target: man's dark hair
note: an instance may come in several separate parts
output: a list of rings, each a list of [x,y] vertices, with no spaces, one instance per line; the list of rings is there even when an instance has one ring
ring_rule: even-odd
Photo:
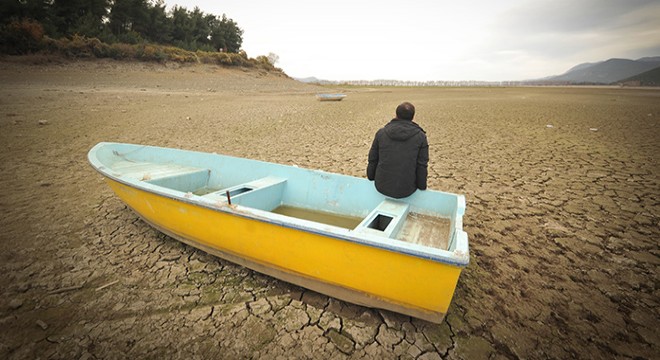
[[[398,119],[407,120],[408,120],[412,121],[414,117],[415,112],[415,108],[412,104],[408,102],[405,102],[401,104],[396,108],[396,115]]]

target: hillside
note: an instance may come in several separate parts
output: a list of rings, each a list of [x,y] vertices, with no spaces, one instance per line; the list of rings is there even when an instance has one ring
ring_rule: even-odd
[[[580,64],[572,68],[562,75],[553,76],[542,79],[544,81],[550,83],[589,84],[609,84],[621,81],[648,71],[660,66],[660,57],[650,57],[636,60],[622,59],[611,59],[601,62]]]
[[[660,86],[660,66],[646,72],[618,81],[624,85],[633,86]]]

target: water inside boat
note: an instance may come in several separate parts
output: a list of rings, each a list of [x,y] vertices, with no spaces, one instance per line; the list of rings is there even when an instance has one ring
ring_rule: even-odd
[[[271,211],[274,212],[273,213],[321,223],[340,227],[348,229],[352,229],[359,225],[362,220],[362,218],[348,216],[301,208],[286,205],[282,205]]]
[[[407,216],[402,228],[394,238],[399,240],[444,250],[448,249],[451,224],[449,219],[420,214],[411,212]],[[271,211],[278,214],[340,227],[348,229],[353,229],[357,227],[363,219],[358,217],[354,217],[307,209],[295,207],[287,205],[282,205]],[[383,230],[388,224],[380,224],[383,226],[376,225],[370,226],[375,229]]]

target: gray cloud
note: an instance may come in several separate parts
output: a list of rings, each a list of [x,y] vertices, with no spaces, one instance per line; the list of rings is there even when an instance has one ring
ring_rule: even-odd
[[[658,18],[630,16],[636,14],[653,13],[657,15],[660,10],[660,3],[656,0],[545,0],[529,2],[502,15],[500,24],[503,28],[515,31],[536,32],[556,32],[569,33],[618,28],[626,28],[640,25],[639,20],[647,25],[658,24]]]
[[[649,0],[618,1],[614,0],[584,0],[580,1],[562,0],[529,2],[520,7],[511,9],[500,16],[494,23],[493,31],[500,35],[489,51],[520,50],[531,56],[560,59],[581,59],[585,61],[594,61],[603,60],[613,57],[622,57],[635,58],[660,54],[660,2]]]

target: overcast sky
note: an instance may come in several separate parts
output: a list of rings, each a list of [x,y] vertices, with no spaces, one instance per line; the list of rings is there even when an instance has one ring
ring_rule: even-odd
[[[198,6],[203,12],[233,19],[244,32],[242,48],[251,57],[273,53],[280,57],[276,65],[293,77],[314,77],[331,80],[366,80],[385,79],[408,80],[522,80],[560,74],[577,64],[617,58],[635,59],[647,56],[660,56],[660,0],[654,0],[424,0],[335,0],[329,1],[279,0],[165,0],[169,10],[176,4],[191,10]]]

